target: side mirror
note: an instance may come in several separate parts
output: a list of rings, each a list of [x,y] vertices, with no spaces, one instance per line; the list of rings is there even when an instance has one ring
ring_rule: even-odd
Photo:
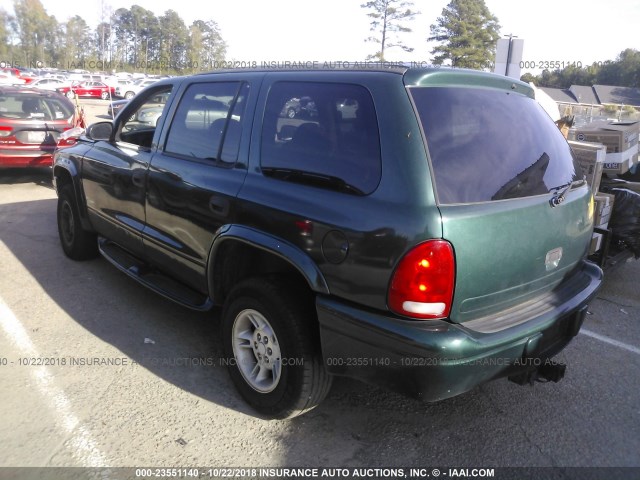
[[[94,140],[101,140],[108,141],[111,137],[113,130],[113,126],[112,122],[105,122],[92,123],[86,130],[85,134],[89,139]]]

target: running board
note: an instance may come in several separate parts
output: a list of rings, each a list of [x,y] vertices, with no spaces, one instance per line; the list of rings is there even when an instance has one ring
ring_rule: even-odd
[[[200,311],[207,311],[213,307],[213,303],[209,297],[200,293],[153,268],[112,242],[101,237],[98,242],[100,252],[102,256],[120,270],[146,287],[168,299],[188,308]]]

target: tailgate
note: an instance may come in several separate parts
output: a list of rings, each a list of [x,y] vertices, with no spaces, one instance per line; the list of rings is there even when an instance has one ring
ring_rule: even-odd
[[[550,290],[559,284],[584,257],[592,232],[592,222],[589,211],[590,193],[586,186],[567,193],[565,202],[554,208],[550,206],[549,197],[544,196],[474,205],[441,206],[443,222],[443,236],[453,244],[456,260],[456,283],[450,319],[455,322],[461,322],[488,315],[527,301]]]
[[[593,227],[591,194],[583,179],[583,175],[564,137],[524,84],[501,81],[485,82],[486,75],[462,73],[455,76],[457,84],[447,85],[426,79],[408,89],[422,125],[443,226],[443,237],[453,245],[456,264],[455,289],[450,317],[453,322],[463,322],[492,314],[528,301],[551,290],[561,282],[585,256]]]

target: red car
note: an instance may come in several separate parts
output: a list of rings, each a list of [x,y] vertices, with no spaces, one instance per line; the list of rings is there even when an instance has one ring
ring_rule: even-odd
[[[31,75],[16,68],[9,67],[0,68],[0,71],[6,74],[18,79],[22,79],[24,84],[28,84],[35,80]]]
[[[57,147],[73,145],[73,141],[60,146],[58,140],[61,133],[73,127],[75,110],[73,103],[59,93],[25,88],[7,87],[0,87],[0,168],[9,167],[31,167],[50,166],[52,162],[52,154]]]
[[[100,98],[106,100],[114,96],[115,92],[115,88],[98,81],[89,81],[81,83],[73,84],[69,86],[62,87],[57,89],[58,92],[65,94],[68,98],[73,99],[75,94],[79,97],[83,97]]]

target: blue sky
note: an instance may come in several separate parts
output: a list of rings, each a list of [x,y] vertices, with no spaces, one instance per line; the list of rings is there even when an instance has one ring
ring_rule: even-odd
[[[197,18],[217,21],[229,46],[227,58],[242,61],[351,61],[362,60],[375,50],[375,45],[363,41],[369,34],[369,18],[360,6],[366,0],[272,0],[267,2],[258,0],[211,1],[206,3],[192,0],[132,0],[82,0],[82,9],[69,9],[69,2],[58,0],[41,0],[47,11],[61,21],[78,12],[91,26],[99,21],[102,7],[114,9],[130,6],[133,2],[160,15],[169,8],[175,9],[187,24]],[[513,34],[525,40],[523,60],[536,63],[545,61],[580,62],[584,65],[597,61],[612,60],[625,48],[640,48],[638,25],[640,21],[640,0],[593,1],[545,0],[530,2],[503,0],[484,0],[490,11],[499,18],[502,35]],[[403,36],[403,42],[415,49],[411,54],[397,49],[388,50],[388,59],[403,61],[430,61],[433,45],[428,43],[429,28],[450,0],[414,0],[415,10],[422,12],[409,25],[414,31]],[[0,0],[0,7],[11,11],[13,0]]]

